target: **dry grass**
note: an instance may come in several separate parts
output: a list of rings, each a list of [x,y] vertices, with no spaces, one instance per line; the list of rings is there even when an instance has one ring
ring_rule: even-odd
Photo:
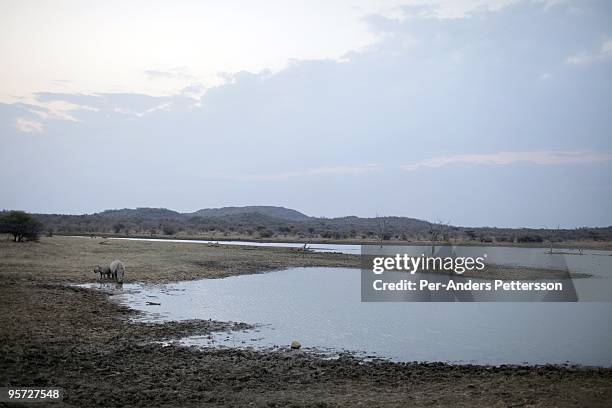
[[[0,279],[7,281],[66,282],[75,283],[90,282],[100,276],[93,273],[94,265],[108,263],[114,259],[121,259],[127,266],[125,282],[164,282],[196,279],[201,278],[215,278],[239,274],[260,272],[296,266],[316,266],[359,267],[359,257],[354,255],[306,253],[287,248],[263,248],[223,245],[216,247],[194,243],[153,242],[118,240],[109,240],[100,238],[67,237],[58,236],[50,238],[43,238],[37,243],[17,243],[6,241],[0,241]]]

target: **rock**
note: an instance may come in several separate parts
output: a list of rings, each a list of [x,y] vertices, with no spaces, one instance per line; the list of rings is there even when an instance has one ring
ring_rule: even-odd
[[[292,341],[291,345],[291,349],[297,349],[301,348],[301,343],[297,341]]]

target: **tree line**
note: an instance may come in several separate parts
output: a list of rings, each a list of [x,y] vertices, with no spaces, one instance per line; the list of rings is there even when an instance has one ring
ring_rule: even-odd
[[[211,239],[252,239],[318,241],[400,241],[423,242],[428,241],[445,242],[506,243],[535,244],[547,242],[559,243],[569,241],[612,241],[612,227],[563,229],[467,228],[403,217],[389,217],[361,218],[357,217],[325,218],[308,217],[302,220],[288,220],[257,213],[248,213],[209,217],[177,214],[166,217],[159,214],[152,216],[135,211],[123,215],[113,214],[109,216],[104,213],[85,215],[38,214],[34,217],[19,211],[0,212],[0,232],[10,233],[15,241],[34,240],[43,232],[47,234],[167,237],[191,237]]]

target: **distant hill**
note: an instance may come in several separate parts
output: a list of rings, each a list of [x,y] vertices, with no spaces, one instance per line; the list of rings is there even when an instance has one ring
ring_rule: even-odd
[[[164,208],[152,208],[144,207],[133,209],[117,209],[107,210],[92,215],[109,219],[137,219],[160,220],[176,219],[197,217],[208,218],[231,217],[251,215],[258,215],[270,218],[287,221],[304,221],[310,219],[307,215],[295,210],[283,207],[271,206],[245,206],[241,207],[229,207],[201,209],[192,213],[182,213],[172,210]]]
[[[127,209],[121,209],[107,210],[93,215],[107,218],[126,219],[138,218],[143,219],[171,219],[180,218],[182,214],[178,212],[164,208],[151,208],[143,207],[145,208]]]
[[[310,217],[298,211],[284,207],[268,206],[245,206],[241,207],[228,207],[204,209],[199,210],[191,214],[202,217],[220,217],[247,214],[259,214],[278,219],[294,221],[304,221],[309,219]]]

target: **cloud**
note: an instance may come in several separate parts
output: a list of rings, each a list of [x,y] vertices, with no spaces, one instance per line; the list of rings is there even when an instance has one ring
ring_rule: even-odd
[[[468,18],[478,13],[494,12],[498,12],[512,5],[519,3],[522,0],[466,0],[462,1],[456,0],[438,0],[436,1],[415,1],[410,4],[398,6],[399,12],[399,19],[410,18],[420,18],[457,19]],[[384,17],[398,17],[395,15],[389,16],[385,14]],[[552,0],[542,0],[546,4]]]
[[[52,79],[50,82],[54,85],[65,85],[73,83],[73,81],[65,79]]]
[[[570,57],[565,60],[566,64],[575,65],[588,65],[596,63],[605,62],[612,58],[612,39],[608,39],[602,43],[598,50],[591,52],[584,52]]]
[[[379,164],[367,164],[363,165],[352,165],[330,166],[325,166],[299,171],[284,172],[263,174],[240,175],[232,178],[235,180],[244,181],[284,181],[293,178],[312,176],[338,175],[351,176],[361,175],[379,170],[382,166]]]
[[[185,67],[179,67],[166,70],[147,70],[144,72],[147,77],[152,80],[161,79],[170,79],[192,81],[197,79],[194,75],[190,74]]]
[[[201,100],[204,95],[206,91],[206,87],[199,83],[194,83],[182,88],[179,92],[180,95],[187,97],[192,98],[195,102],[193,106],[196,107],[201,107]]]
[[[172,107],[171,103],[167,102],[147,109],[142,111],[136,111],[125,108],[119,107],[115,107],[112,112],[138,117],[142,117],[153,113],[159,111],[169,111]]]
[[[98,109],[87,105],[79,105],[69,102],[61,100],[54,100],[43,102],[34,99],[30,101],[30,108],[29,110],[43,120],[58,120],[71,121],[75,122],[78,121],[74,116],[74,112],[79,111],[98,111]]]
[[[552,75],[550,73],[546,72],[544,73],[542,73],[539,77],[540,80],[545,81],[551,78]]]
[[[43,124],[39,122],[33,121],[23,117],[19,117],[16,121],[16,126],[19,131],[28,133],[35,132],[42,132],[43,128]]]
[[[77,122],[89,121],[112,122],[119,116],[141,118],[159,112],[166,112],[183,109],[194,105],[195,93],[199,88],[194,85],[186,88],[184,92],[179,95],[158,97],[140,94],[126,93],[86,94],[78,94],[43,92],[37,93],[28,98],[24,98],[19,102],[11,105],[19,110],[14,116],[29,116],[34,117],[45,126],[51,121]],[[114,114],[118,116],[108,116]]]
[[[578,164],[595,163],[608,161],[612,161],[612,153],[606,152],[580,151],[542,151],[540,152],[503,152],[488,154],[474,154],[436,157],[410,164],[401,165],[401,169],[407,171],[413,171],[423,167],[430,168],[438,168],[459,163],[467,164],[490,165],[506,165],[520,162],[524,162],[543,165]]]
[[[544,5],[544,9],[547,10],[558,6],[565,5],[571,1],[569,0],[536,0],[536,2],[541,3]]]

